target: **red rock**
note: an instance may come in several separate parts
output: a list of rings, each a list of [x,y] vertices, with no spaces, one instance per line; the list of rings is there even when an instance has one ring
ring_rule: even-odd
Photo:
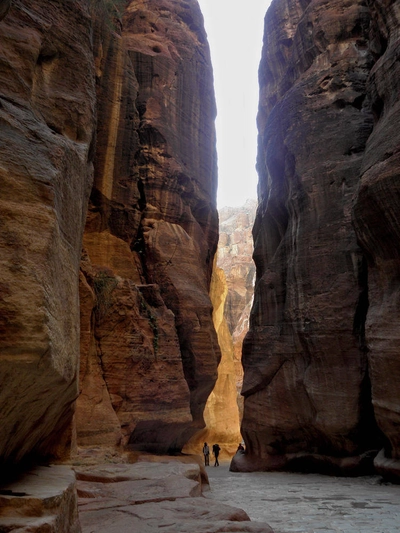
[[[80,533],[81,531],[78,514],[76,485],[74,472],[67,466],[56,465],[48,467],[37,467],[24,473],[18,480],[4,484],[4,478],[0,498],[0,531],[15,531],[27,533],[41,532],[58,533]]]
[[[399,337],[398,328],[399,312],[398,308],[400,271],[399,253],[400,225],[398,221],[399,199],[398,177],[400,165],[399,100],[399,53],[399,35],[400,19],[395,3],[380,0],[370,5],[372,18],[370,46],[376,61],[370,73],[367,92],[374,117],[374,127],[367,143],[361,170],[361,179],[354,210],[354,222],[358,238],[368,258],[368,295],[369,305],[365,328],[374,412],[378,425],[384,436],[384,450],[376,460],[375,465],[379,472],[400,480],[400,393],[398,385],[400,377],[400,362],[398,354]]]
[[[367,312],[365,261],[352,225],[352,204],[358,185],[365,147],[373,126],[372,114],[365,100],[368,75],[375,60],[368,48],[370,12],[365,2],[285,0],[272,2],[266,18],[264,46],[260,69],[259,153],[258,162],[260,203],[254,229],[257,274],[254,303],[243,351],[245,408],[242,429],[247,446],[246,462],[257,464],[259,468],[292,467],[318,469],[321,458],[335,472],[338,464],[355,463],[364,468],[363,457],[380,444],[371,404],[367,356],[363,326]]]
[[[77,411],[78,443],[85,446],[129,444],[133,448],[159,452],[178,451],[196,430],[204,425],[203,409],[216,380],[220,352],[212,320],[212,305],[208,295],[218,230],[215,202],[216,170],[214,121],[215,109],[209,52],[198,2],[171,1],[131,2],[124,15],[121,35],[97,34],[99,120],[95,176],[84,239],[85,255],[82,264],[82,328],[81,391]]]
[[[79,324],[78,277],[81,243],[92,176],[93,158],[91,148],[95,127],[95,89],[91,23],[86,2],[77,0],[72,7],[62,2],[15,2],[0,26],[1,120],[0,139],[0,203],[1,219],[0,238],[1,256],[0,267],[1,289],[0,314],[0,422],[2,430],[0,438],[0,461],[18,461],[30,453],[63,455],[68,438],[62,436],[72,419],[74,402],[78,394]]]

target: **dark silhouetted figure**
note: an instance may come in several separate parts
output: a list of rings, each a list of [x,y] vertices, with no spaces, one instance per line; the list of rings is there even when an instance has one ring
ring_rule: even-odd
[[[218,456],[219,456],[220,449],[221,449],[219,445],[218,444],[214,444],[212,450],[213,448],[213,453],[215,457],[215,462],[214,467],[219,466]]]
[[[203,448],[203,452],[205,464],[205,466],[209,466],[209,458],[210,452],[209,447],[207,443],[208,442],[205,442]]]
[[[244,453],[245,449],[243,445],[240,443],[238,446],[236,454],[237,453]]]

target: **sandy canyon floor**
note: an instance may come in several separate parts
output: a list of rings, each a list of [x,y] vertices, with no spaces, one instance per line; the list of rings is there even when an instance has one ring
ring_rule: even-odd
[[[229,472],[229,463],[221,463],[220,467],[206,467],[210,481],[211,491],[204,494],[207,498],[240,508],[246,511],[252,521],[267,522],[276,533],[400,533],[400,486],[382,483],[380,477],[342,478],[312,474],[278,473],[237,473]]]

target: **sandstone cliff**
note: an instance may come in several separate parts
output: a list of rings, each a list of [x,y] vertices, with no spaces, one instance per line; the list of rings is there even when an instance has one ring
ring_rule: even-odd
[[[213,305],[213,319],[221,352],[221,360],[218,370],[218,378],[214,388],[207,401],[204,416],[206,428],[192,438],[184,448],[184,453],[199,453],[205,441],[220,444],[222,457],[232,457],[242,439],[240,432],[240,424],[243,408],[243,400],[240,394],[243,378],[241,356],[243,339],[248,329],[248,323],[254,288],[255,267],[252,258],[252,229],[256,208],[256,200],[247,200],[242,207],[225,207],[219,211],[219,239],[216,264],[213,271],[210,295]]]
[[[183,453],[194,454],[201,454],[204,442],[208,443],[211,451],[213,443],[217,443],[221,446],[220,458],[230,458],[235,454],[238,444],[242,439],[240,432],[240,414],[238,402],[236,365],[233,340],[225,316],[225,310],[228,293],[228,285],[224,271],[215,264],[213,271],[210,294],[213,305],[213,321],[221,351],[221,359],[218,369],[218,376],[214,387],[207,401],[204,412],[204,418],[206,426],[203,430],[195,434],[188,442],[183,449]],[[211,464],[214,457],[211,457]]]
[[[90,14],[85,0],[76,0],[73,10],[64,2],[14,2],[6,17],[0,23],[0,68],[2,81],[0,91],[0,181],[0,240],[1,252],[0,269],[1,285],[0,308],[0,461],[19,461],[28,453],[45,454],[59,446],[64,431],[71,421],[74,402],[78,394],[79,323],[78,274],[81,252],[81,242],[92,179],[96,100]]]
[[[220,352],[212,320],[212,306],[208,295],[218,235],[218,219],[215,205],[216,169],[214,122],[215,110],[209,52],[198,2],[132,1],[126,8],[120,34],[108,39],[98,37],[95,52],[97,56],[97,88],[99,111],[95,176],[83,242],[84,250],[81,271],[82,332],[81,343],[81,395],[78,401],[77,418],[78,445],[129,444],[136,448],[155,451],[179,451],[194,431],[203,426],[203,409],[216,380]]]
[[[75,400],[80,392],[76,417],[76,434],[79,445],[130,444],[135,447],[177,451],[203,421],[203,408],[215,381],[220,354],[212,319],[212,306],[208,295],[218,231],[218,219],[215,205],[216,171],[214,122],[215,112],[209,51],[197,1],[136,1],[127,4],[125,14],[121,13],[123,2],[77,0],[73,3],[17,0],[0,2],[0,66],[2,77],[0,93],[1,210],[0,391],[0,461],[19,461],[25,456],[69,453]],[[81,356],[78,388],[79,352]]]
[[[254,306],[243,352],[245,409],[242,429],[249,452],[243,462],[233,468],[312,468],[339,473],[365,472],[372,465],[369,456],[384,445],[387,458],[399,458],[398,410],[400,405],[396,384],[400,369],[396,340],[398,260],[396,250],[398,229],[396,216],[399,133],[395,126],[398,113],[398,74],[399,34],[398,3],[390,1],[374,2],[339,0],[274,0],[266,16],[263,54],[260,67],[259,147],[258,160],[260,201],[254,231],[257,274]],[[355,233],[352,223],[352,211],[357,193],[354,216]]]
[[[232,339],[238,392],[240,394],[243,380],[243,371],[241,359],[243,341],[248,330],[250,313],[254,291],[255,267],[252,257],[253,249],[252,229],[254,224],[257,204],[256,200],[247,200],[243,206],[237,207],[226,207],[220,210],[219,214],[220,218],[219,228],[220,234],[217,259],[218,267],[224,271],[228,290],[225,304],[224,313]],[[240,409],[242,413],[242,396],[239,400]]]

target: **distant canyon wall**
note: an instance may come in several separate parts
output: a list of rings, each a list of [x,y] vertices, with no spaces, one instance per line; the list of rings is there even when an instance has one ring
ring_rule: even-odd
[[[220,352],[212,320],[212,304],[208,296],[218,236],[218,220],[216,206],[215,108],[209,50],[197,1],[132,1],[121,14],[122,2],[78,0],[74,3],[15,0],[1,3],[0,42],[2,85],[0,92],[1,140],[0,238],[2,251],[0,317],[0,415],[1,419],[0,456],[2,462],[19,461],[30,454],[65,456],[73,443],[84,446],[129,444],[135,448],[163,451],[179,450],[194,431],[204,425],[203,408],[216,380]]]
[[[254,303],[243,351],[245,408],[242,428],[248,454],[231,466],[237,469],[302,468],[351,474],[369,471],[377,451],[381,450],[374,467],[393,476],[399,474],[400,360],[398,346],[399,217],[397,213],[399,165],[399,9],[396,1],[301,0],[274,0],[266,15],[264,44],[260,70],[259,142],[258,163],[260,200],[254,230],[257,277]]]
[[[254,286],[255,267],[252,258],[252,232],[257,202],[248,199],[242,207],[225,207],[219,210],[219,229],[220,235],[212,279],[210,294],[213,305],[213,319],[221,352],[221,361],[218,367],[218,377],[214,388],[207,401],[204,416],[206,427],[192,438],[183,449],[184,453],[200,453],[204,442],[221,444],[221,457],[233,457],[242,438],[240,432],[240,424],[243,408],[243,399],[240,393],[242,387],[243,375],[241,360],[242,342],[247,331]]]

